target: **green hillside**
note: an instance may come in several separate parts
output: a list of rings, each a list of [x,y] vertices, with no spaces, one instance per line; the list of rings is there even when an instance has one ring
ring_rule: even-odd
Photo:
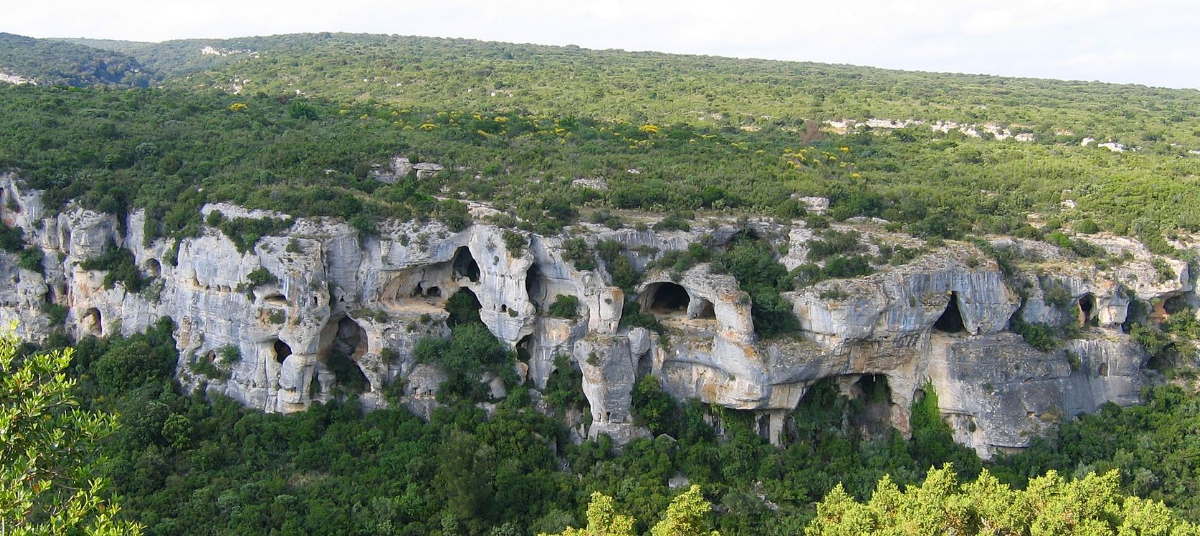
[[[835,220],[856,216],[882,217],[919,236],[959,237],[971,233],[1038,234],[1027,224],[1078,225],[1153,239],[1163,232],[1200,230],[1200,154],[1200,92],[1090,83],[905,72],[858,67],[491,43],[463,40],[335,34],[306,34],[256,38],[145,43],[80,41],[128,53],[162,81],[163,89],[70,92],[45,88],[3,87],[0,167],[15,168],[60,199],[79,198],[89,207],[144,207],[167,212],[177,196],[236,201],[256,206],[336,215],[361,213],[354,201],[339,208],[300,196],[353,198],[370,208],[362,229],[397,203],[410,207],[399,216],[432,216],[428,200],[410,204],[414,191],[513,206],[526,227],[551,231],[594,209],[709,210],[800,216],[794,196],[830,197]],[[447,168],[431,180],[382,187],[368,177],[398,153]],[[839,135],[827,122],[873,119],[926,121],[899,129],[860,127]],[[1030,136],[1034,141],[998,140],[985,127]],[[1111,139],[1129,150],[1118,152],[1096,146]],[[947,120],[960,124],[940,132],[929,125]]]
[[[153,78],[143,71],[137,60],[123,53],[54,40],[37,39],[0,32],[0,73],[18,76],[32,80],[41,85],[63,85],[79,87],[104,86],[118,86],[123,87],[146,86]]]

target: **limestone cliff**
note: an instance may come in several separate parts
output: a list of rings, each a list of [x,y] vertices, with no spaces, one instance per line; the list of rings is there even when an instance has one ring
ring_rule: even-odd
[[[749,297],[732,277],[701,264],[677,274],[648,268],[634,296],[627,297],[602,266],[582,271],[563,258],[565,236],[528,235],[529,245],[516,252],[506,247],[502,229],[478,223],[456,233],[438,223],[390,222],[375,236],[362,236],[341,221],[300,219],[287,231],[263,238],[244,254],[219,230],[208,228],[195,239],[142,241],[144,216],[136,212],[126,220],[78,209],[49,214],[38,195],[7,175],[0,178],[0,214],[7,225],[23,228],[27,243],[46,252],[42,273],[18,268],[16,255],[0,252],[0,322],[17,321],[21,337],[42,341],[53,331],[45,304],[67,306],[66,329],[73,336],[137,333],[165,315],[174,319],[181,358],[176,376],[187,389],[206,388],[268,412],[292,412],[338,396],[338,374],[362,375],[366,407],[381,407],[387,387],[403,379],[403,402],[426,415],[442,376],[434,367],[416,364],[412,351],[420,338],[447,336],[445,301],[458,292],[469,292],[478,303],[481,319],[498,339],[521,352],[520,377],[540,390],[555,371],[555,356],[566,355],[580,368],[592,416],[586,435],[610,434],[620,441],[642,434],[629,412],[634,379],[650,373],[673,395],[755,412],[764,437],[781,442],[789,415],[815,381],[833,376],[849,396],[861,391],[862,382],[887,380],[891,424],[907,432],[909,405],[931,387],[958,440],[987,456],[999,449],[1019,448],[1060,420],[1109,402],[1136,404],[1147,355],[1120,330],[1131,300],[1196,302],[1186,264],[1166,259],[1175,276],[1164,278],[1140,243],[1113,237],[1084,237],[1115,253],[1125,253],[1120,264],[1104,270],[1062,261],[1052,246],[1006,238],[994,239],[992,245],[1020,252],[1021,264],[1008,273],[971,243],[953,243],[900,266],[885,265],[869,277],[828,281],[785,295],[802,325],[798,334],[762,341],[755,335]],[[575,231],[591,245],[608,238],[624,244],[634,265],[643,269],[658,256],[704,239],[719,249],[739,229],[730,222],[717,222],[688,231],[616,230],[583,224]],[[127,248],[152,284],[137,294],[119,284],[105,289],[103,273],[79,267],[112,245]],[[1016,314],[1029,323],[1076,322],[1093,326],[1059,349],[1041,353],[1008,330]],[[803,262],[814,234],[799,222],[752,221],[748,224],[761,236],[773,237],[790,269]],[[621,326],[622,306],[629,299],[660,320],[668,335]],[[870,222],[859,223],[864,242],[913,244],[911,238],[884,232]],[[551,318],[546,311],[559,294],[579,298],[576,319]],[[227,205],[208,205],[228,217],[260,218],[274,215]],[[351,357],[353,369],[331,367],[328,358],[334,352]]]

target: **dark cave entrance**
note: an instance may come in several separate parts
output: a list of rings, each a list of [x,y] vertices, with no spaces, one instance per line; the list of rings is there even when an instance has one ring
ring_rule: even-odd
[[[481,273],[480,266],[471,254],[468,246],[460,246],[456,251],[452,260],[453,272],[456,277],[464,277],[473,282],[478,282]]]
[[[698,297],[696,300],[695,306],[689,308],[689,318],[698,319],[715,319],[715,308],[711,301]]]
[[[543,311],[543,306],[546,302],[547,298],[548,286],[544,276],[538,264],[535,263],[530,266],[526,273],[525,282],[525,287],[528,299],[538,311]]]
[[[339,320],[336,334],[330,349],[331,353],[339,353],[347,356],[353,359],[357,359],[366,353],[368,348],[365,330],[356,322],[347,316]]]
[[[956,292],[951,292],[949,301],[941,316],[935,322],[933,328],[938,331],[946,333],[960,333],[965,331],[965,325],[963,321],[959,307],[959,300]]]
[[[860,377],[849,386],[849,396],[851,400],[849,415],[849,422],[859,433],[864,438],[885,437],[892,429],[891,411],[892,401],[892,393],[886,375],[880,374],[868,374]]]
[[[1080,314],[1079,322],[1081,326],[1085,325],[1093,318],[1096,311],[1096,301],[1094,295],[1089,292],[1080,297],[1078,301],[1079,312]]]
[[[524,362],[528,362],[532,355],[532,335],[526,335],[517,342],[515,348],[518,356],[518,360]]]
[[[1172,315],[1188,309],[1185,297],[1182,295],[1177,295],[1166,299],[1163,303],[1163,309],[1168,315]]]
[[[684,287],[675,283],[667,282],[650,284],[643,293],[643,298],[640,300],[644,311],[659,315],[671,315],[687,311],[690,303],[690,297]]]
[[[369,380],[361,369],[358,361],[368,350],[368,338],[366,332],[359,324],[349,317],[343,317],[337,321],[336,328],[326,327],[325,336],[329,336],[332,330],[332,340],[329,341],[325,351],[324,362],[329,371],[334,375],[334,385],[347,394],[361,393],[370,390]]]
[[[276,361],[281,364],[292,354],[292,350],[289,345],[281,340],[276,339],[273,345],[273,349]]]

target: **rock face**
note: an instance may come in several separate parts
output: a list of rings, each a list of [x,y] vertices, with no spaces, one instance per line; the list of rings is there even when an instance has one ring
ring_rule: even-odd
[[[43,273],[19,268],[17,255],[0,252],[0,323],[16,323],[20,337],[42,341],[52,332],[48,303],[67,307],[66,330],[73,336],[138,333],[165,315],[174,319],[180,356],[177,377],[186,388],[222,393],[263,411],[290,412],[339,396],[339,385],[360,381],[366,407],[382,407],[390,385],[404,379],[395,399],[428,416],[443,375],[435,368],[417,364],[412,353],[420,338],[448,336],[446,302],[457,293],[470,293],[488,330],[520,354],[519,377],[541,390],[555,370],[558,355],[580,370],[592,417],[586,435],[609,434],[620,442],[649,433],[634,424],[630,399],[635,379],[650,373],[670,394],[757,413],[761,434],[780,443],[787,418],[815,382],[832,377],[852,397],[868,382],[888,388],[887,420],[907,433],[910,404],[932,388],[957,440],[986,456],[1000,450],[1020,448],[1064,419],[1106,403],[1136,404],[1147,355],[1119,329],[1132,299],[1196,303],[1186,264],[1168,261],[1176,277],[1163,277],[1140,244],[1115,238],[1089,240],[1111,251],[1130,252],[1123,264],[1106,271],[1058,262],[1050,245],[998,238],[992,245],[1020,252],[1025,262],[1016,272],[1006,273],[971,244],[954,243],[900,266],[885,266],[866,278],[828,281],[785,295],[801,324],[799,333],[766,342],[755,335],[749,296],[732,276],[714,273],[706,263],[675,274],[647,268],[662,252],[683,250],[704,238],[718,247],[738,230],[729,224],[689,232],[613,230],[583,225],[581,235],[591,247],[608,238],[622,244],[633,266],[646,271],[633,296],[626,296],[603,267],[582,271],[564,259],[564,237],[529,235],[529,246],[510,252],[499,227],[477,224],[456,233],[438,223],[388,223],[377,236],[360,236],[349,225],[329,220],[298,220],[288,231],[262,238],[244,254],[217,229],[206,228],[200,237],[142,243],[144,216],[136,212],[126,221],[79,209],[51,214],[11,176],[0,176],[0,214],[7,225],[23,228],[28,245],[44,249]],[[78,266],[115,245],[128,249],[151,284],[138,294],[103,284],[104,274]],[[1055,351],[1039,352],[1009,331],[1015,316],[1032,323],[1077,322],[1094,326]],[[753,221],[749,225],[790,252],[782,261],[790,268],[804,262],[811,230]],[[627,300],[659,319],[667,335],[620,325]],[[576,319],[552,318],[546,313],[559,294],[579,298]],[[228,217],[262,218],[275,215],[228,205],[208,205]],[[905,238],[866,231],[864,242]],[[397,161],[396,174],[415,169]],[[218,369],[214,378],[197,371]]]

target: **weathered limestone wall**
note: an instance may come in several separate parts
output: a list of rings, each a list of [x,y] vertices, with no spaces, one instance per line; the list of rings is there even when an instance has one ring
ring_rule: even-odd
[[[7,175],[0,177],[0,214],[7,225],[23,228],[28,244],[45,250],[44,274],[18,268],[15,254],[0,253],[0,323],[16,322],[20,337],[43,341],[53,329],[44,310],[47,302],[69,307],[65,328],[73,336],[139,333],[163,316],[174,319],[181,358],[176,375],[185,387],[222,393],[263,411],[290,412],[338,396],[327,359],[334,347],[346,350],[370,386],[361,398],[368,408],[386,404],[383,394],[391,383],[405,379],[404,403],[428,416],[441,375],[435,368],[416,364],[412,351],[421,337],[447,337],[445,303],[455,292],[470,291],[479,301],[481,318],[496,338],[521,351],[520,377],[543,389],[561,354],[580,369],[591,412],[590,436],[606,433],[621,441],[647,433],[635,425],[629,409],[635,378],[652,373],[672,395],[760,413],[765,436],[778,441],[785,420],[814,382],[835,376],[849,394],[862,376],[885,377],[891,394],[890,422],[907,433],[909,405],[931,387],[958,440],[988,457],[993,451],[1026,446],[1031,437],[1078,413],[1092,411],[1105,402],[1137,403],[1146,354],[1119,329],[1132,299],[1195,298],[1186,264],[1168,260],[1178,277],[1161,280],[1142,245],[1120,238],[1096,238],[1102,247],[1131,252],[1128,261],[1108,271],[1054,261],[1058,252],[1045,244],[998,238],[994,245],[1019,249],[1038,266],[1007,275],[972,245],[958,243],[859,279],[830,281],[785,294],[802,326],[798,334],[761,342],[754,332],[750,298],[730,275],[712,273],[705,263],[678,274],[649,270],[631,297],[668,327],[668,336],[618,325],[626,297],[602,268],[582,272],[562,259],[564,236],[532,236],[520,253],[506,250],[501,229],[480,223],[455,233],[438,223],[388,223],[377,236],[361,237],[344,222],[300,219],[286,232],[264,238],[243,254],[216,228],[177,243],[164,239],[142,244],[143,214],[135,213],[123,225],[112,216],[76,209],[50,215],[38,196]],[[623,243],[636,267],[644,268],[663,251],[680,250],[704,238],[718,247],[737,231],[726,223],[715,228],[665,232],[606,229],[585,224],[580,235],[592,245],[606,238]],[[103,286],[104,273],[78,267],[112,245],[128,248],[152,283],[139,293]],[[1016,314],[1029,323],[1090,322],[1097,326],[1058,350],[1039,353],[1007,330]],[[803,263],[812,231],[761,221],[750,223],[757,233],[788,247],[787,266]],[[559,294],[579,297],[578,319],[550,318],[545,311]],[[210,205],[228,218],[282,216],[228,205]],[[224,369],[227,378],[208,378],[192,370],[201,359]],[[261,268],[278,281],[250,288],[249,275]],[[218,358],[229,345],[239,350],[241,359],[226,365]],[[867,238],[904,239],[879,233]]]

